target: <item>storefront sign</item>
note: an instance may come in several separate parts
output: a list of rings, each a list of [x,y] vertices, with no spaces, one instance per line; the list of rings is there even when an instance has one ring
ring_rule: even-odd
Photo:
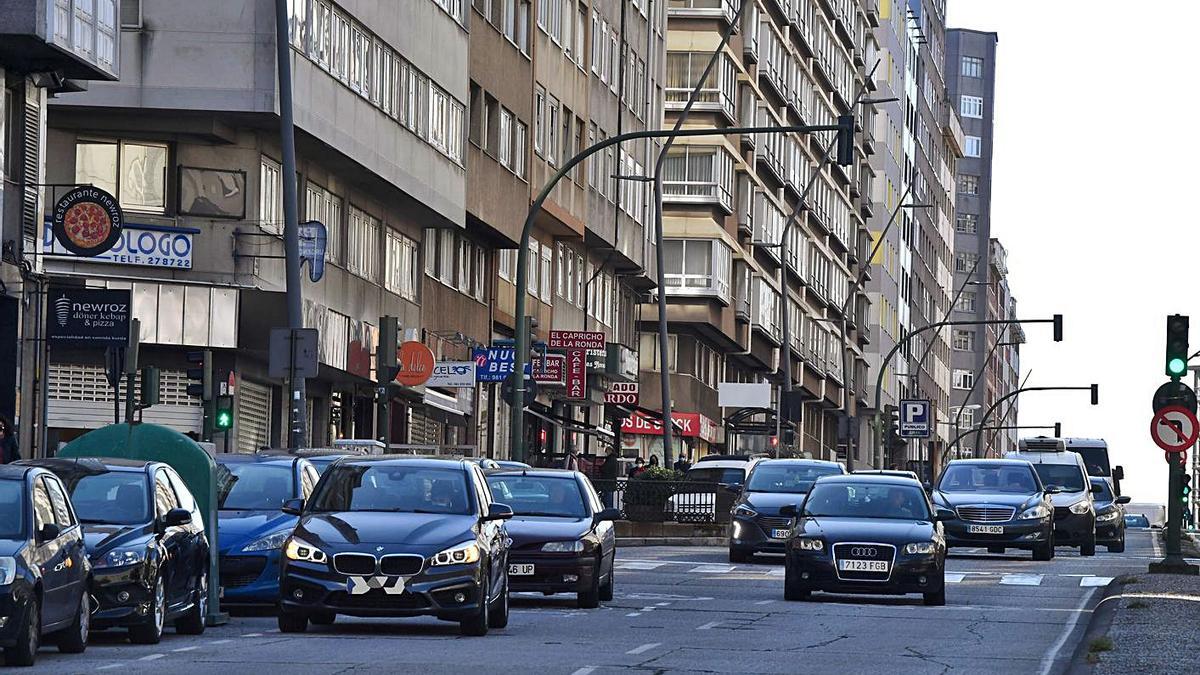
[[[88,262],[98,263],[188,269],[192,268],[193,236],[200,230],[192,228],[138,224],[125,224],[112,248],[104,252],[88,256]],[[44,250],[48,256],[80,257],[59,241],[54,234],[52,221],[47,220],[43,235]]]
[[[637,405],[639,401],[639,393],[640,385],[636,382],[614,382],[605,394],[604,402],[607,404],[631,406]]]
[[[628,382],[637,382],[639,370],[639,360],[638,353],[620,344],[610,342],[607,346],[606,361],[606,374],[612,377],[619,378]]]
[[[472,357],[476,366],[476,380],[482,382],[502,382],[510,376],[514,369],[515,357],[515,349],[511,347],[490,347],[488,348],[477,348],[472,351]]]
[[[476,381],[476,363],[472,361],[449,361],[436,363],[433,369],[433,374],[426,383],[429,386],[455,388],[466,388],[473,387]]]
[[[298,225],[299,241],[299,250],[301,262],[309,262],[309,278],[314,283],[318,282],[323,276],[326,256],[327,234],[325,225],[318,221],[307,221]]]
[[[53,345],[95,346],[100,347],[127,345],[129,337],[131,312],[130,289],[50,288],[48,295],[47,340]]]
[[[676,425],[675,429],[679,436],[697,438],[712,443],[717,441],[717,426],[714,421],[699,413],[673,413],[672,417]],[[640,413],[636,413],[622,421],[621,433],[651,435],[662,435],[662,424],[660,420],[650,418]]]
[[[548,346],[553,349],[584,350],[604,350],[606,345],[604,333],[595,331],[582,331],[550,330]]]
[[[533,379],[540,384],[565,386],[566,356],[561,354],[547,354],[544,358],[540,356],[534,356],[531,362]]]
[[[116,199],[109,193],[96,187],[82,186],[70,190],[56,202],[51,219],[54,238],[65,249],[78,256],[93,257],[111,250],[120,237],[124,221],[123,212]]]
[[[586,385],[586,351],[582,349],[570,349],[566,356],[566,399],[585,399],[587,394]]]
[[[395,379],[400,384],[406,386],[418,386],[426,383],[432,375],[435,364],[435,359],[433,353],[425,344],[415,341],[403,342],[398,351],[397,364],[398,372]]]

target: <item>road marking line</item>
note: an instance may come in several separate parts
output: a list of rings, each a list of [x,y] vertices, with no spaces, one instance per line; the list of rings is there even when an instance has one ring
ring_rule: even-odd
[[[1113,577],[1093,576],[1088,577],[1084,577],[1080,579],[1080,587],[1101,587],[1106,586],[1113,581]]]
[[[959,583],[963,581],[965,577],[965,574],[959,573],[950,573],[948,572],[944,574],[945,579],[945,583]]]
[[[644,571],[653,570],[666,564],[662,562],[622,562],[617,565],[617,568],[623,570],[642,570]]]
[[[628,613],[624,616],[629,617],[636,617],[641,616],[641,612],[630,612],[632,613]]]
[[[760,601],[753,603],[756,605],[764,605],[771,604],[775,602],[775,600],[762,600],[764,601]]]
[[[155,660],[160,659],[166,656],[165,654],[161,653],[154,653],[142,657],[137,660],[142,661],[151,661]]]
[[[1152,531],[1151,534],[1151,539],[1154,557],[1157,558],[1162,558],[1162,552],[1158,537],[1156,532]]]
[[[222,640],[218,640],[210,642],[209,644],[215,645],[224,644],[231,642],[231,640],[227,639],[220,639]]]
[[[785,576],[786,572],[785,568],[772,568],[768,573],[769,576]]]
[[[657,608],[653,606],[646,606],[648,607],[644,607],[639,611],[644,612],[650,612]]]
[[[1012,585],[1035,586],[1041,585],[1044,576],[1040,574],[1004,574],[999,583],[1003,585]]]
[[[672,603],[668,602],[660,602],[655,604],[657,605],[655,606],[662,607],[668,606]]]
[[[173,649],[172,652],[175,653],[185,652],[192,651],[198,649],[198,646],[187,646],[189,647],[184,647]]]
[[[98,667],[96,670],[108,670],[124,666],[126,664],[120,663],[114,663]]]
[[[588,666],[577,669],[570,675],[588,675],[597,669],[595,666]]]
[[[647,643],[626,652],[627,655],[638,655],[660,646],[662,643],[655,642],[653,643]]]
[[[731,572],[734,568],[731,566],[725,565],[703,564],[690,569],[688,573],[691,574],[723,574]]]
[[[1085,608],[1097,590],[1093,588],[1085,595],[1058,638],[1046,652],[1041,662],[1040,675],[1047,675],[1051,672],[1060,651],[1074,630]]]
[[[700,626],[695,629],[701,631],[711,630],[713,628],[717,626],[722,622],[719,621],[711,621]]]
[[[259,632],[255,632],[253,633],[248,633],[241,636],[241,637],[246,638],[260,637],[264,635],[263,634]]]

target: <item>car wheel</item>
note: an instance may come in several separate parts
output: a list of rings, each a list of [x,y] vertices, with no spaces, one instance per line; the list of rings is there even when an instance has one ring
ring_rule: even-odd
[[[150,616],[147,621],[142,624],[130,627],[129,632],[130,641],[136,644],[158,644],[162,638],[165,622],[166,607],[165,592],[165,582],[161,573],[156,580],[152,600],[152,604]]]
[[[1094,537],[1089,540],[1090,541],[1085,542],[1080,545],[1080,556],[1094,556],[1096,552],[1096,545]]]
[[[28,601],[28,607],[25,614],[25,620],[15,644],[4,649],[4,654],[6,665],[11,666],[30,666],[34,664],[37,652],[40,646],[41,631],[40,616],[40,608],[37,598],[31,597]]]
[[[941,589],[935,592],[923,594],[923,603],[927,606],[945,606],[945,588],[943,584]]]
[[[600,584],[599,580],[601,566],[598,558],[594,571],[590,587],[586,591],[582,591],[577,594],[577,607],[585,609],[589,609],[598,607],[600,602]]]
[[[1107,550],[1112,553],[1123,553],[1125,550],[1125,540],[1123,536],[1116,544],[1108,545]]]
[[[805,601],[809,599],[811,595],[811,591],[802,587],[798,576],[793,570],[791,565],[785,562],[785,570],[784,597],[786,601]]]
[[[460,624],[460,631],[463,635],[474,636],[484,636],[488,633],[489,625],[489,603],[487,599],[489,595],[489,583],[490,573],[486,570],[482,570],[482,581],[479,591],[478,609],[475,615],[462,620]]]
[[[193,601],[192,608],[182,617],[175,622],[176,633],[190,635],[199,635],[204,633],[206,626],[207,605],[208,599],[208,590],[207,573],[203,572],[199,578],[196,589],[196,596]]]
[[[509,599],[508,578],[505,573],[502,589],[489,609],[489,627],[499,629],[507,628],[509,616]]]
[[[299,612],[290,611],[281,607],[277,619],[278,630],[282,633],[302,633],[307,630],[309,621],[309,615]]]
[[[81,596],[75,621],[57,637],[58,648],[60,652],[71,654],[83,653],[87,647],[90,623],[90,617],[91,611],[89,594],[85,589]]]
[[[729,550],[729,559],[730,563],[747,563],[752,561],[752,555],[740,550],[731,547]]]
[[[607,580],[600,588],[600,600],[605,602],[612,601],[614,596],[614,586],[615,564],[610,564],[609,574]]]
[[[332,612],[320,612],[312,614],[309,618],[309,622],[314,625],[320,625],[325,626],[334,624],[336,620],[336,614]]]

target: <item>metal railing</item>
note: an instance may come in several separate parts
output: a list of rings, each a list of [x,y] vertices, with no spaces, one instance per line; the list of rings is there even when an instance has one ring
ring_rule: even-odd
[[[593,484],[606,507],[620,509],[622,519],[637,522],[728,523],[730,519],[730,512],[737,494],[721,484],[695,481],[668,481],[619,478],[615,479],[592,479]]]

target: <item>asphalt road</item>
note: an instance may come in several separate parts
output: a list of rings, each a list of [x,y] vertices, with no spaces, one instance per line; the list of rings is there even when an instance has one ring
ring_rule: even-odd
[[[32,672],[211,673],[220,671],[299,674],[356,672],[481,673],[539,672],[580,675],[628,672],[849,673],[940,673],[950,671],[1001,673],[1052,673],[1067,666],[1094,607],[1111,577],[1143,572],[1155,555],[1149,533],[1130,531],[1126,553],[1083,558],[1073,549],[1060,549],[1054,561],[1036,563],[1025,553],[1000,556],[978,551],[957,552],[948,562],[947,606],[923,607],[919,595],[901,598],[814,595],[812,602],[792,603],[782,600],[783,570],[779,562],[768,558],[754,564],[728,565],[725,549],[688,547],[624,549],[619,554],[615,600],[596,610],[575,610],[573,597],[515,595],[509,627],[482,638],[459,637],[457,625],[422,619],[393,621],[340,618],[335,626],[311,628],[305,635],[280,635],[272,616],[239,617],[196,638],[169,633],[158,646],[131,646],[120,632],[95,634],[85,655],[63,655],[44,647]]]

